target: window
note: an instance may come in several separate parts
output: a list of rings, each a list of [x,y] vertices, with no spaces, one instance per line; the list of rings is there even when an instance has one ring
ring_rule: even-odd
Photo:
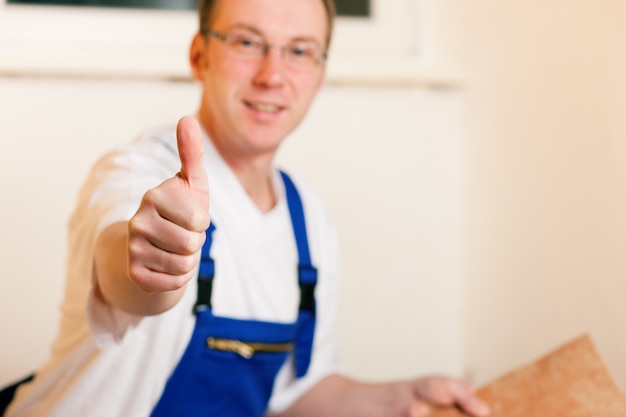
[[[197,0],[94,0],[8,0],[9,4],[51,5],[81,6],[112,7],[142,8],[181,10],[195,10],[197,6]],[[337,13],[341,16],[365,17],[369,16],[370,8],[370,0],[336,0]]]
[[[194,10],[197,4],[197,0],[105,0],[107,1],[99,0],[8,0],[8,4],[45,5],[80,6],[95,7],[135,8],[167,9],[172,10]]]

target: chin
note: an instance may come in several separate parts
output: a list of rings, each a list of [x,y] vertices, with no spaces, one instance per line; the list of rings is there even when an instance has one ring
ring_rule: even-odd
[[[287,133],[281,132],[255,132],[247,136],[248,140],[247,141],[250,145],[256,149],[265,151],[269,151],[276,150],[287,136]]]

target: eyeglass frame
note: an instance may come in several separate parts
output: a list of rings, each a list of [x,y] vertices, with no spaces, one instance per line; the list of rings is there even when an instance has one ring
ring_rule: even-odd
[[[285,53],[290,44],[276,44],[267,42],[261,35],[251,35],[252,38],[262,46],[262,54],[257,58],[265,57],[269,54],[270,48],[278,49],[281,53],[281,57],[285,59]],[[222,42],[225,46],[230,33],[224,33],[215,31],[208,28],[203,28],[199,32],[205,36],[211,37]],[[319,66],[327,60],[328,54],[328,50],[324,50],[319,54],[321,55],[315,59],[315,65]],[[287,62],[291,62],[288,59],[287,57]]]

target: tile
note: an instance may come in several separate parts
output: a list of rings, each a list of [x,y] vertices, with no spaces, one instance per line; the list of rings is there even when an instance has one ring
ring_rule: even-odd
[[[626,417],[626,397],[614,381],[587,335],[583,335],[530,364],[508,373],[478,390],[477,395],[488,403],[492,410],[491,417]],[[430,417],[462,417],[464,413],[454,410],[437,410]]]

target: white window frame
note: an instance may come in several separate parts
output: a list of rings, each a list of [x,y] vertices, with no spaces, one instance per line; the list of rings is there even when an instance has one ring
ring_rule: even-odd
[[[188,47],[197,27],[196,13],[192,11],[128,9],[61,6],[33,6],[7,4],[7,0],[0,0],[0,74],[52,75],[69,76],[179,79],[190,79],[187,57]],[[433,63],[429,61],[424,44],[425,34],[424,5],[433,0],[372,0],[372,16],[368,18],[341,17],[337,19],[328,68],[328,80],[332,83],[385,82],[389,80],[407,79],[416,81],[436,77]]]

